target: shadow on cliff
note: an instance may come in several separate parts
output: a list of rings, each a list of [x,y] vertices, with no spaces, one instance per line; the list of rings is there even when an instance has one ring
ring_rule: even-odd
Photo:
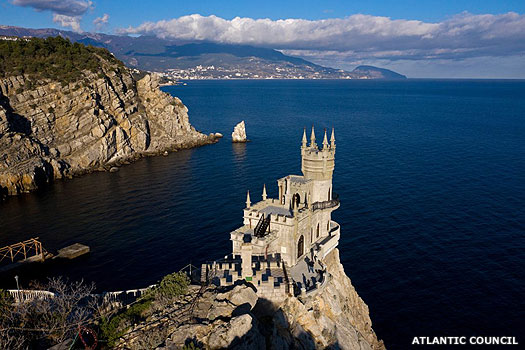
[[[299,325],[291,325],[282,310],[268,299],[259,298],[254,308],[250,310],[250,306],[248,303],[240,305],[232,312],[232,317],[236,317],[248,314],[252,317],[251,329],[241,337],[235,337],[231,342],[227,348],[230,349],[258,349],[262,350],[267,349],[275,349],[306,350],[318,348],[315,340],[313,336]],[[188,344],[193,343],[197,349],[199,345],[194,338],[188,338]],[[330,349],[341,349],[337,342],[325,348]],[[244,282],[247,285],[255,289],[251,284]]]
[[[0,105],[5,109],[6,113],[6,117],[9,127],[10,131],[21,133],[28,135],[32,134],[31,122],[27,119],[21,115],[17,114],[11,106],[8,98],[0,93]]]
[[[314,336],[304,329],[299,324],[291,325],[286,316],[281,309],[269,300],[264,298],[259,298],[256,305],[251,311],[252,315],[255,317],[254,326],[257,330],[264,338],[265,349],[288,349],[292,350],[299,349],[315,349],[323,347],[316,343]],[[340,349],[339,343],[336,341],[324,349]],[[235,350],[235,347],[230,348]]]
[[[232,312],[230,317],[218,317],[224,322],[228,323],[235,318],[240,316],[247,315],[251,316],[251,325],[249,330],[242,336],[233,338],[230,343],[226,348],[231,349],[249,350],[253,349],[264,350],[276,349],[291,350],[306,350],[322,348],[322,345],[316,343],[314,336],[304,329],[297,323],[291,324],[280,307],[267,299],[259,297],[255,306],[252,309],[250,303],[245,303],[237,306]],[[185,342],[185,349],[204,349],[206,346],[195,335],[189,335]],[[220,288],[220,292],[225,293],[232,290],[239,285],[244,285],[256,291],[256,289],[251,283],[244,281],[238,281],[230,286]],[[324,348],[327,349],[341,349],[339,343],[334,338],[334,343]],[[206,320],[195,319],[198,323]]]

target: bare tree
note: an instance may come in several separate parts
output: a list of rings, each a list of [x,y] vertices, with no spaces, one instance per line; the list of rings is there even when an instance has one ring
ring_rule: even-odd
[[[35,322],[35,328],[42,328],[45,336],[54,342],[59,343],[72,336],[76,331],[79,325],[85,322],[91,318],[96,310],[96,300],[92,293],[95,288],[94,283],[87,285],[82,281],[68,283],[61,278],[51,278],[45,288],[47,290],[54,293],[54,297],[36,301],[32,303],[30,314]]]
[[[98,316],[97,298],[92,294],[95,288],[94,284],[86,284],[82,281],[69,283],[61,278],[53,278],[43,285],[37,284],[33,285],[36,289],[47,290],[54,293],[54,297],[40,298],[28,301],[14,303],[2,311],[0,324],[1,336],[5,342],[12,341],[27,345],[36,342],[43,342],[54,344],[59,343],[74,336],[80,325],[88,322]],[[0,342],[0,348],[5,349],[17,348],[12,346],[4,346]]]
[[[26,348],[26,341],[24,337],[18,332],[11,330],[7,329],[2,329],[0,332],[0,349],[21,350]],[[0,325],[3,328],[3,321]]]

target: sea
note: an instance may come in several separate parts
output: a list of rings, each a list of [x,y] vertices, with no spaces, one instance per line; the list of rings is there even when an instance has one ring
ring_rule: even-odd
[[[196,266],[231,252],[229,232],[241,225],[247,190],[254,202],[260,199],[264,183],[270,196],[277,197],[277,179],[290,174],[300,174],[300,147],[303,128],[314,127],[319,144],[325,130],[335,129],[337,149],[333,182],[342,204],[332,215],[341,226],[340,259],[356,290],[369,307],[374,329],[389,349],[425,349],[420,345],[411,345],[415,336],[513,336],[525,348],[525,125],[525,80],[422,80],[412,79],[396,81],[305,80],[189,81],[184,85],[163,87],[164,91],[180,98],[189,109],[190,122],[203,133],[220,132],[225,137],[216,144],[139,160],[115,173],[94,173],[70,180],[59,181],[38,192],[8,199],[0,204],[0,246],[38,236],[49,252],[77,242],[90,246],[91,254],[77,260],[39,265],[0,275],[0,288],[15,288],[17,273],[21,288],[28,287],[32,280],[56,276],[96,283],[98,291],[130,289],[147,286],[191,263]],[[231,144],[231,133],[235,124],[245,120],[249,144]],[[451,346],[431,346],[442,350]]]

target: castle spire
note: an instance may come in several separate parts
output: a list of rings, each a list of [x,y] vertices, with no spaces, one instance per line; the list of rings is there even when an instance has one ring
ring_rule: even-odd
[[[323,148],[324,149],[328,149],[328,145],[327,134],[326,127],[324,130]]]
[[[267,196],[265,184],[263,184],[263,188],[262,197],[263,201],[267,199]]]
[[[312,125],[311,141],[310,146],[311,148],[312,146],[312,148],[317,146],[315,142],[315,137],[314,126]]]
[[[247,191],[246,204],[246,208],[248,208],[248,210],[251,206],[251,202],[250,197],[249,190]]]
[[[302,144],[302,148],[306,148],[307,146],[306,128],[306,126],[303,130]]]
[[[335,148],[335,139],[334,128],[332,128],[332,131],[330,140],[331,144],[331,148]]]

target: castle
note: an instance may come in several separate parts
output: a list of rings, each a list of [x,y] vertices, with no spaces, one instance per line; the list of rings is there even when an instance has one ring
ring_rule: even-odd
[[[339,207],[339,201],[333,190],[332,180],[335,163],[335,140],[333,128],[329,144],[325,130],[321,149],[316,143],[313,126],[309,145],[304,129],[301,147],[301,162],[302,175],[289,175],[277,180],[278,190],[278,198],[267,198],[265,184],[262,191],[262,200],[253,204],[248,191],[243,216],[243,225],[231,233],[232,253],[217,261],[203,265],[201,280],[223,286],[230,285],[239,280],[251,282],[257,289],[258,295],[273,301],[280,301],[289,295],[302,296],[318,292],[329,278],[323,260],[338,244],[340,235],[340,226],[331,219],[331,212]]]

